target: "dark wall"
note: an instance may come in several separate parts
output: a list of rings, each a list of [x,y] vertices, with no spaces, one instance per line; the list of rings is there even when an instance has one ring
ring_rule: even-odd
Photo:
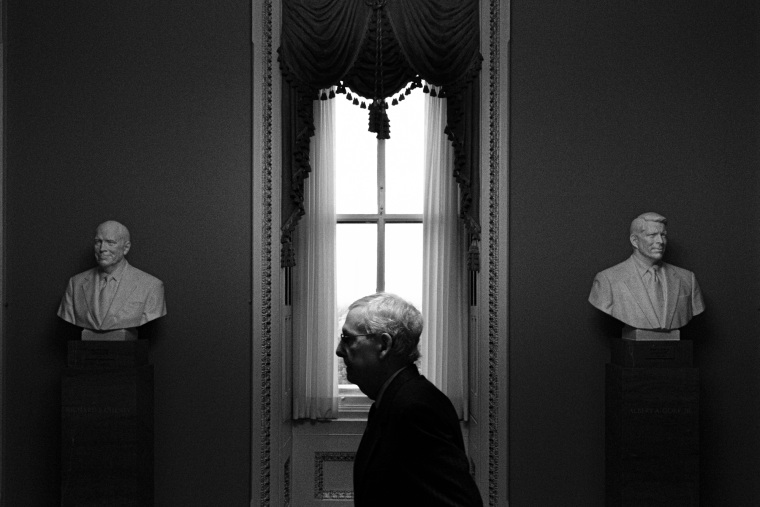
[[[11,0],[7,4],[7,91],[6,238],[7,294],[4,378],[4,505],[51,506],[60,500],[60,378],[65,362],[66,340],[79,338],[77,330],[54,316],[68,277],[93,265],[91,245],[95,226],[106,218],[120,220],[132,230],[131,263],[165,281],[168,315],[140,333],[151,340],[151,357],[155,370],[155,505],[248,505],[250,496],[251,342],[251,13],[249,0],[214,2],[30,2]]]
[[[708,309],[685,328],[682,337],[693,340],[701,376],[701,506],[747,506],[760,504],[760,437],[760,226],[760,178],[758,94],[758,17],[754,2],[634,1],[571,2],[512,0],[510,208],[510,459],[510,506],[580,505],[604,505],[604,370],[613,336],[619,336],[619,325],[586,302],[594,274],[627,258],[631,249],[627,238],[630,221],[644,211],[656,211],[669,218],[669,261],[696,272]]]

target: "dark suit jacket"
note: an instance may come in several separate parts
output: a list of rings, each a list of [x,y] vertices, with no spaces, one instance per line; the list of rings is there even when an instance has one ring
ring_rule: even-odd
[[[439,506],[482,507],[482,501],[474,481],[470,474],[459,421],[454,408],[449,399],[431,383],[412,365],[403,370],[390,384],[383,395],[378,409],[372,407],[368,424],[358,449],[354,465],[354,501],[356,507],[435,507]]]
[[[134,267],[127,263],[125,267],[116,292],[102,324],[95,313],[93,299],[95,292],[95,286],[98,281],[98,269],[94,268],[71,277],[58,311],[59,317],[79,327],[95,330],[110,330],[137,327],[166,314],[163,284],[160,280]]]
[[[595,307],[632,327],[642,329],[677,329],[686,325],[692,317],[704,312],[704,304],[699,286],[693,272],[662,262],[661,272],[667,279],[666,305],[662,324],[658,319],[657,313],[649,297],[645,286],[632,257],[625,261],[601,272],[596,275],[588,301]]]

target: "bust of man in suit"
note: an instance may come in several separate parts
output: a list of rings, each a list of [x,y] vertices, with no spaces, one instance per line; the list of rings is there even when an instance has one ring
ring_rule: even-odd
[[[58,316],[68,322],[88,330],[107,331],[135,328],[166,314],[163,284],[160,280],[130,265],[125,257],[131,248],[130,234],[125,226],[115,221],[106,221],[97,227],[94,242],[94,254],[98,266],[71,277],[59,307]]]
[[[695,316],[704,311],[704,302],[693,272],[663,262],[667,241],[666,218],[656,213],[648,212],[637,217],[631,224],[629,237],[634,253],[625,261],[599,273],[595,277],[588,301],[598,309],[634,328],[654,330],[674,330],[684,326]]]

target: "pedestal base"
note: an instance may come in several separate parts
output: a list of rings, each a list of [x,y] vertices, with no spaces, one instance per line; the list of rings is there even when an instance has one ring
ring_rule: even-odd
[[[608,363],[606,373],[606,506],[697,506],[699,502],[698,373],[696,368],[682,367],[628,368]]]
[[[104,331],[99,331],[87,329],[83,329],[81,335],[82,341],[134,341],[138,339],[138,332],[137,328],[123,328],[125,329],[120,329]]]
[[[153,506],[153,367],[147,364],[147,342],[142,340],[129,342],[69,342],[69,367],[65,370],[62,385],[62,506]]]
[[[626,340],[637,341],[676,341],[680,340],[680,330],[652,330],[635,328],[625,325],[622,331],[622,338]]]

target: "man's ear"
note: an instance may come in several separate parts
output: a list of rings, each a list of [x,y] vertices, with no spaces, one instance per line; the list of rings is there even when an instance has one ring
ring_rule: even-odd
[[[393,345],[393,338],[389,333],[384,333],[379,336],[379,341],[380,346],[379,351],[379,355],[380,359],[387,357],[390,352]]]
[[[130,241],[126,241],[124,247],[124,255],[127,255],[131,247],[131,243]]]
[[[631,234],[629,237],[630,242],[634,249],[638,249],[637,237],[635,234]]]

